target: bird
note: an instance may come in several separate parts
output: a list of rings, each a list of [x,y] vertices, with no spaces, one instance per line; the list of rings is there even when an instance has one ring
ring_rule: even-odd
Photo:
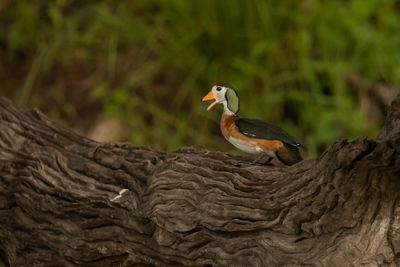
[[[221,83],[213,86],[209,93],[202,98],[202,101],[215,100],[207,108],[208,111],[217,104],[223,104],[223,111],[220,123],[220,127],[222,134],[228,142],[240,150],[250,154],[259,155],[252,162],[242,162],[234,165],[240,166],[256,164],[262,157],[267,156],[270,158],[263,164],[268,164],[274,158],[278,159],[287,166],[290,166],[301,161],[302,157],[298,149],[305,146],[301,140],[289,134],[281,128],[269,122],[263,120],[255,119],[242,118],[237,115],[240,109],[240,105],[239,96],[235,88],[231,85],[226,83]]]

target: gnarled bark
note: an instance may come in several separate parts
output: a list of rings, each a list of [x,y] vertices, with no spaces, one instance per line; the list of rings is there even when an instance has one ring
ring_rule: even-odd
[[[46,265],[69,266],[127,266],[137,264],[163,265],[264,266],[299,264],[338,266],[369,264],[373,266],[383,264],[400,265],[400,95],[390,107],[384,127],[376,141],[360,138],[350,143],[345,140],[337,140],[319,159],[307,159],[291,167],[251,166],[239,168],[233,165],[240,157],[220,152],[212,152],[200,147],[186,147],[172,153],[166,153],[147,147],[136,147],[130,144],[98,143],[84,138],[54,123],[37,110],[29,111],[0,96],[0,255],[5,263],[13,266]]]

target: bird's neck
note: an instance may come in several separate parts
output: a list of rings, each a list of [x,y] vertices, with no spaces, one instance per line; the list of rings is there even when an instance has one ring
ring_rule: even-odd
[[[223,114],[230,116],[235,116],[237,115],[230,110],[229,109],[226,102],[224,102],[223,105],[224,107]]]
[[[228,114],[224,112],[223,111],[221,118],[221,123],[224,122],[229,122],[231,123],[237,119],[239,117],[235,114],[231,113],[232,114]]]

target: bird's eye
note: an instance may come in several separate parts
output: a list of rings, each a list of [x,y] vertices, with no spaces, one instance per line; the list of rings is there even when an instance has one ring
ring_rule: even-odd
[[[222,89],[219,85],[216,89],[217,91],[221,91]]]

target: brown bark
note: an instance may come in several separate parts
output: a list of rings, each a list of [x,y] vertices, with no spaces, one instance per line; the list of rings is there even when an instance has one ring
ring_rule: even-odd
[[[354,141],[338,140],[319,159],[308,159],[290,167],[253,166],[235,167],[240,158],[226,153],[209,151],[200,147],[186,147],[172,153],[164,153],[148,147],[136,147],[130,144],[98,143],[84,138],[54,123],[37,110],[29,111],[0,96],[0,255],[4,262],[12,266],[77,266],[128,266],[138,264],[165,266],[173,265],[252,266],[297,265],[303,264],[333,266],[363,265],[400,265],[400,95],[389,109],[384,127],[375,141],[361,137]]]

